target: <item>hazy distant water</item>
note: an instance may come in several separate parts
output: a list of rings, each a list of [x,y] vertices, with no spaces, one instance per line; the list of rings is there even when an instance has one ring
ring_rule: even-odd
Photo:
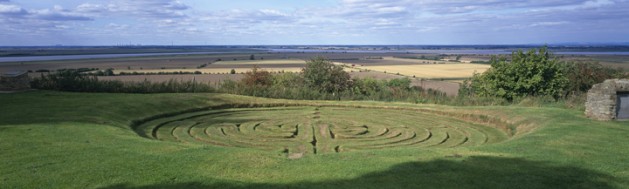
[[[424,49],[418,50],[331,50],[309,49],[272,49],[271,52],[300,52],[323,53],[345,53],[343,52],[352,53],[402,53],[425,54],[464,54],[471,55],[469,54],[490,55],[510,54],[515,50],[511,49],[464,49],[442,50],[443,49],[435,50]],[[554,54],[575,55],[629,55],[629,52],[579,52],[567,51],[563,52],[554,52]]]
[[[269,52],[273,52],[280,53],[284,52],[288,53],[293,52],[327,53],[406,53],[429,54],[471,54],[488,55],[511,54],[513,50],[498,49],[496,50],[483,50],[473,49],[467,50],[463,49],[451,50],[406,50],[408,51],[400,50],[330,50],[308,49],[270,49]],[[45,56],[31,56],[9,57],[0,57],[0,62],[17,62],[40,61],[67,60],[92,59],[120,58],[129,57],[155,56],[176,55],[214,54],[220,54],[226,52],[187,52],[183,53],[148,53],[126,54],[105,54],[83,55],[67,55]],[[629,52],[555,52],[555,54],[570,55],[629,55]]]
[[[38,61],[66,60],[92,59],[118,58],[131,57],[153,56],[172,55],[185,55],[208,54],[215,54],[226,53],[224,52],[188,52],[184,53],[148,53],[126,54],[105,54],[83,55],[65,55],[43,56],[30,56],[8,57],[0,57],[0,62],[17,62]]]

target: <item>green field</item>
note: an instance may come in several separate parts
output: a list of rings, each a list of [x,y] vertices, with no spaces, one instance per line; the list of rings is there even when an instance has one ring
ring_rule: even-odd
[[[311,101],[269,99],[220,94],[109,94],[36,91],[0,95],[0,188],[629,188],[629,124],[625,122],[599,122],[586,119],[581,111],[555,108],[506,106],[484,107],[460,107],[383,102]]]

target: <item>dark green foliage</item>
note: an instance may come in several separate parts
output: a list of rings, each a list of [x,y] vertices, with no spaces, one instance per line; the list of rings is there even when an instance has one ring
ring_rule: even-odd
[[[343,91],[349,88],[350,84],[350,75],[346,72],[345,72],[341,66],[334,65],[333,63],[321,57],[318,57],[307,61],[306,66],[303,70],[305,85],[314,89],[317,89],[322,92],[326,92],[333,93]]]
[[[249,58],[249,60],[255,60],[255,55],[251,54]]]
[[[236,74],[236,73],[235,69],[231,69],[230,72],[230,74]]]
[[[100,92],[123,93],[168,93],[213,92],[214,90],[210,84],[203,83],[199,83],[195,81],[183,81],[171,80],[164,82],[150,82],[146,80],[142,82],[103,81],[99,80],[96,76],[93,76],[82,74],[74,70],[62,71],[33,79],[31,83],[31,87],[37,89],[82,92]]]
[[[600,83],[607,79],[616,78],[622,77],[622,70],[603,67],[601,64],[593,62],[567,62],[562,64],[566,68],[565,72],[568,79],[570,81],[565,89],[570,93],[582,93],[586,92],[595,84]]]
[[[508,62],[505,57],[499,58],[493,57],[491,61],[491,68],[482,74],[476,74],[471,80],[470,89],[462,89],[484,97],[498,97],[506,99],[510,101],[517,98],[521,98],[529,96],[549,96],[556,99],[562,97],[568,82],[564,69],[552,55],[547,51],[546,46],[538,50],[533,49],[525,53],[521,50],[513,53],[511,62]]]

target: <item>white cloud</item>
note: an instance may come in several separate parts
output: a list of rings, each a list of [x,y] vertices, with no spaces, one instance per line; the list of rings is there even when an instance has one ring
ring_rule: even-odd
[[[529,25],[530,27],[549,26],[554,26],[568,24],[568,22],[564,21],[559,21],[555,22],[539,22],[533,23]]]
[[[0,4],[0,14],[25,14],[26,12],[27,11],[21,8],[21,7],[16,5],[12,5]]]
[[[93,0],[85,3],[73,4],[69,3],[42,9],[28,8],[28,5],[0,0],[0,22],[5,28],[0,28],[0,32],[11,32],[16,35],[25,31],[37,31],[33,33],[60,32],[87,36],[103,36],[116,37],[120,34],[126,36],[147,36],[145,40],[151,40],[151,34],[163,38],[219,38],[236,43],[240,41],[256,39],[278,43],[291,42],[315,43],[323,41],[352,43],[375,39],[387,39],[394,43],[419,43],[423,40],[458,39],[475,39],[461,36],[485,36],[510,35],[514,36],[533,35],[542,35],[546,32],[558,33],[565,32],[573,32],[585,25],[591,28],[615,29],[619,33],[629,33],[629,13],[629,2],[625,0],[513,0],[509,1],[495,0],[478,0],[474,1],[452,0],[338,0],[336,4],[317,7],[311,6],[281,7],[243,7],[239,9],[220,9],[221,4],[216,4],[217,8],[208,9],[187,4],[195,1],[163,0]]]

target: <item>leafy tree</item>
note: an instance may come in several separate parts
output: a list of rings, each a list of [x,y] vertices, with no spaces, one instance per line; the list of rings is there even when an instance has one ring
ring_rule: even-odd
[[[307,61],[306,67],[303,69],[304,81],[306,86],[324,92],[337,93],[345,90],[349,88],[351,83],[350,80],[350,75],[346,72],[345,72],[341,66],[334,65],[333,63],[322,57],[317,57]]]
[[[251,54],[249,58],[249,60],[255,60],[255,58],[254,54]]]
[[[230,72],[230,74],[236,74],[236,73],[235,69],[231,69]]]
[[[475,74],[471,81],[471,91],[475,94],[482,96],[488,96],[501,97],[510,100],[521,97],[530,96],[551,96],[555,98],[559,98],[564,94],[564,90],[568,83],[563,67],[559,64],[557,59],[552,57],[551,53],[548,52],[546,47],[530,50],[526,53],[520,50],[512,54],[512,61],[508,62],[504,57],[500,58],[492,57],[491,64],[491,68],[482,74]]]

